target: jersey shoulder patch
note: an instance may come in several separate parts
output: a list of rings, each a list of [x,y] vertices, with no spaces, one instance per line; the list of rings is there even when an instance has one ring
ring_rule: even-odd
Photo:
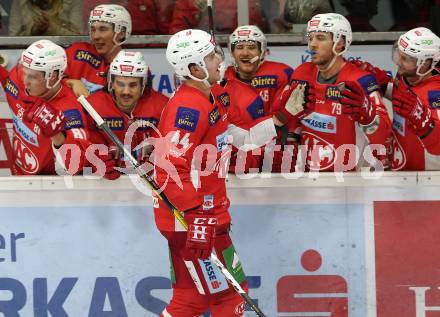
[[[194,132],[197,126],[199,120],[200,114],[198,110],[186,107],[181,106],[177,110],[174,127],[180,128],[190,132]]]

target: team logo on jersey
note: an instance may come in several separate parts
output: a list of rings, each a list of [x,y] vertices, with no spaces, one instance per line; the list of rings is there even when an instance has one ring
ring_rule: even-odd
[[[13,147],[15,155],[15,164],[19,166],[22,170],[30,174],[36,174],[39,169],[39,163],[37,158],[35,154],[31,150],[18,136],[14,136],[13,141]]]
[[[339,101],[341,97],[340,91],[338,87],[336,86],[331,85],[326,88],[325,97],[327,99],[333,100],[337,100]]]
[[[334,164],[336,160],[336,152],[334,146],[330,143],[324,139],[320,137],[315,134],[305,131],[302,132],[303,144],[305,145],[307,153],[306,154],[306,164],[312,171],[325,170],[331,168]]]
[[[100,66],[102,62],[101,58],[95,55],[88,51],[84,50],[78,50],[75,52],[74,59],[76,60],[87,63],[96,69],[98,69]]]
[[[138,126],[138,129],[143,131],[151,129],[153,125],[154,126],[157,127],[158,123],[159,120],[157,118],[149,117],[140,117],[135,119]]]
[[[257,76],[252,79],[251,83],[252,87],[257,88],[276,88],[277,83],[277,79],[278,77],[274,75],[265,75],[263,76]]]
[[[212,195],[204,195],[203,210],[209,210],[214,208],[214,196]]]
[[[439,90],[435,90],[433,91],[428,91],[428,99],[430,107],[434,109],[439,109],[440,107],[440,92]]]
[[[66,119],[65,128],[68,129],[79,128],[83,128],[84,126],[82,119],[81,112],[77,109],[71,109],[63,111],[65,119]]]
[[[394,112],[393,115],[393,129],[402,136],[405,136],[405,122],[406,122],[405,118]]]
[[[370,74],[368,75],[366,75],[358,79],[358,81],[361,86],[367,94],[369,94],[375,91],[378,91],[380,88],[374,76]]]
[[[392,156],[391,169],[397,171],[395,170],[400,170],[405,167],[407,160],[405,152],[398,140],[398,138],[395,134],[392,140]]]
[[[208,118],[209,123],[211,126],[214,125],[221,117],[221,115],[218,107],[216,107],[209,113]]]
[[[118,131],[126,129],[125,128],[125,126],[123,118],[119,117],[103,117],[103,119],[106,123],[108,127],[112,130]],[[96,122],[95,125],[96,126],[97,126]]]
[[[6,82],[6,86],[5,88],[7,93],[15,99],[17,99],[18,98],[19,90],[15,83],[11,80],[8,78]]]
[[[264,116],[264,103],[260,96],[259,96],[247,107],[247,111],[253,120],[255,120],[263,116]]]
[[[303,124],[313,130],[328,133],[336,134],[337,130],[337,122],[336,117],[318,113],[314,112],[313,112],[304,119],[302,121]]]
[[[37,134],[33,131],[27,126],[14,114],[13,115],[13,125],[17,134],[21,136],[21,138],[27,142],[28,143],[36,147],[40,146],[39,145],[38,138]]]
[[[179,107],[176,114],[175,125],[175,127],[180,128],[186,130],[190,132],[194,132],[197,126],[198,120],[199,120],[200,112],[197,110],[185,107]]]
[[[229,107],[230,105],[230,97],[228,93],[226,92],[223,93],[217,97],[217,98],[221,104],[225,107]]]

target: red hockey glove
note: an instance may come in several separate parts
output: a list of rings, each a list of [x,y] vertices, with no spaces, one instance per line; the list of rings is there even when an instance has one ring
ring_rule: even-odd
[[[186,250],[191,254],[200,259],[205,259],[209,257],[212,251],[214,245],[215,237],[215,226],[217,222],[216,217],[211,214],[205,214],[199,211],[191,211],[185,213],[184,217],[188,224],[188,227],[186,243]]]
[[[288,118],[290,117],[294,117],[298,119],[302,119],[306,114],[312,112],[313,110],[316,99],[315,96],[315,90],[313,86],[308,83],[292,83],[289,87],[288,85],[274,103],[273,108],[274,112],[278,111]]]
[[[49,138],[54,136],[60,132],[64,130],[65,122],[64,116],[63,112],[55,108],[40,98],[30,96],[23,99],[23,103],[24,102],[29,104],[24,114],[25,120],[29,122],[33,122],[39,126],[44,136]]]
[[[102,176],[106,179],[111,180],[115,180],[119,178],[120,176],[120,172],[115,169],[117,163],[115,159],[111,154],[103,154],[105,155],[98,154],[99,158],[104,162],[105,166],[105,174]]]
[[[368,62],[359,60],[353,60],[350,62],[359,68],[367,71],[373,74],[374,75],[376,80],[381,88],[381,92],[383,96],[384,95],[386,91],[388,84],[389,83],[393,80],[391,76],[385,71],[379,68],[372,65]]]
[[[409,125],[413,132],[420,137],[427,136],[432,129],[433,125],[433,120],[431,115],[431,111],[428,106],[423,105],[419,98],[415,94],[409,90],[403,91],[397,90],[393,92],[393,110],[398,114],[404,117],[412,124]]]
[[[358,122],[363,125],[368,125],[374,121],[376,114],[376,106],[374,100],[364,92],[364,91],[356,82],[352,81],[347,81],[339,84],[342,97],[339,102],[342,104],[342,109],[343,113],[348,115],[354,120]]]

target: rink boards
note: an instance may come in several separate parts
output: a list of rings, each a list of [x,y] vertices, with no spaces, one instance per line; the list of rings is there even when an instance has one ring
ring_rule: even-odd
[[[369,180],[358,175],[349,175],[341,183],[332,175],[322,175],[315,179],[305,177],[298,179],[256,177],[248,180],[228,179],[229,191],[232,203],[231,212],[233,220],[232,236],[248,278],[251,296],[268,316],[401,317],[435,316],[432,311],[440,311],[440,284],[438,248],[439,242],[440,204],[438,200],[439,174],[383,174],[379,179]],[[155,227],[150,193],[140,188],[137,182],[126,177],[115,182],[99,180],[50,178],[0,178],[0,316],[27,316],[118,317],[158,316],[171,296],[167,245]],[[249,311],[246,316],[255,316]]]

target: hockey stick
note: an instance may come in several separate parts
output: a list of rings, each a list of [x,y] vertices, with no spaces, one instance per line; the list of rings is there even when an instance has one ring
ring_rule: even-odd
[[[112,131],[101,117],[83,95],[82,95],[77,99],[96,123],[98,127],[102,129],[112,141],[130,162],[133,166],[140,177],[152,190],[167,206],[175,217],[183,227],[186,230],[188,230],[188,225],[182,214],[172,203],[160,189],[156,182],[150,176],[145,174],[140,168],[140,164],[136,159]],[[218,267],[227,280],[255,313],[260,317],[266,317],[240,285],[214,253],[212,252],[209,259]]]
[[[212,0],[207,0],[208,19],[209,25],[209,32],[211,35],[215,43],[216,43],[214,31],[213,11],[212,6]]]

